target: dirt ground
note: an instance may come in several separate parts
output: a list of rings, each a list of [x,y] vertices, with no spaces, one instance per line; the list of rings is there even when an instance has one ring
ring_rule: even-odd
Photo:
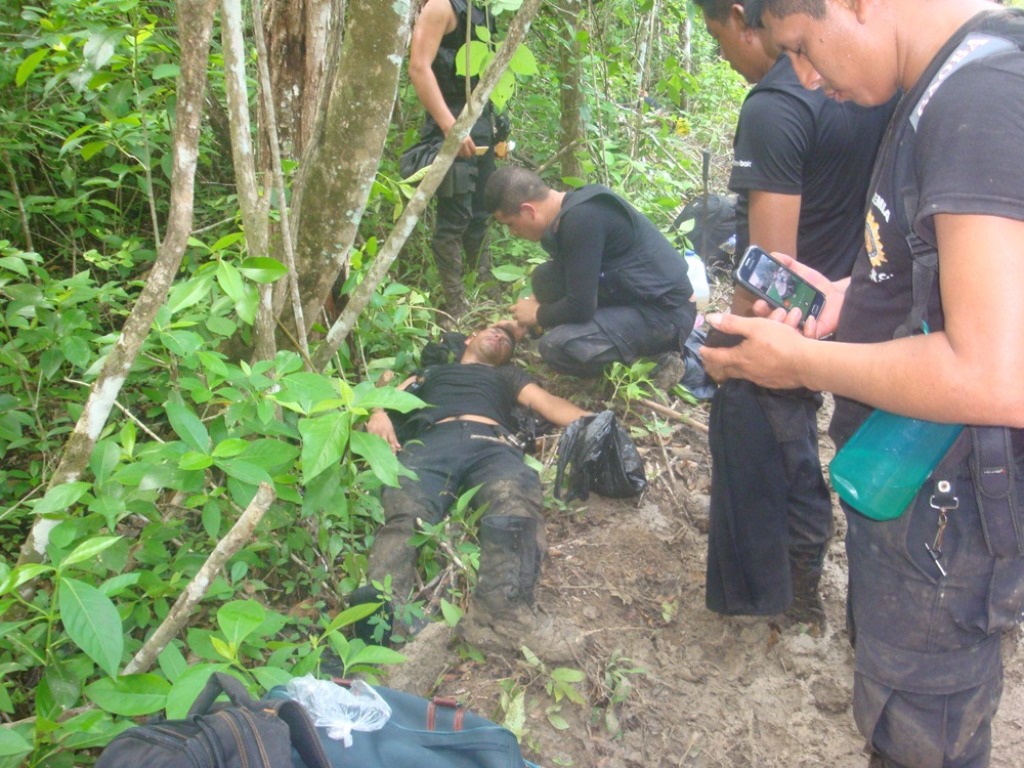
[[[406,690],[457,696],[466,706],[500,722],[507,716],[509,693],[525,690],[525,719],[520,732],[525,757],[539,765],[614,768],[789,766],[866,766],[867,758],[852,716],[852,655],[844,623],[846,572],[842,515],[836,505],[836,535],[830,545],[822,587],[829,627],[817,638],[800,626],[782,629],[766,618],[724,618],[705,609],[704,589],[710,473],[706,434],[696,427],[678,423],[662,448],[655,439],[641,445],[651,486],[637,504],[594,497],[565,511],[548,510],[549,553],[537,599],[546,611],[578,626],[585,635],[585,650],[568,667],[582,672],[584,679],[576,685],[586,704],[556,699],[544,689],[552,673],[529,664],[524,656],[473,661],[461,656],[443,625],[433,625],[404,650],[410,661],[390,674],[386,683]],[[1019,630],[1004,640],[1006,682],[1000,714],[994,726],[993,767],[1024,766],[1024,636]],[[678,409],[706,425],[707,405]],[[832,443],[822,435],[824,460],[831,458]]]

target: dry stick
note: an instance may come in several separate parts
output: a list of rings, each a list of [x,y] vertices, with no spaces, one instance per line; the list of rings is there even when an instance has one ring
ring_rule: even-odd
[[[17,180],[17,176],[10,159],[9,152],[5,148],[0,154],[10,177],[11,186],[11,190],[17,205],[23,229],[27,251],[34,252],[34,246],[29,221],[24,202],[21,196]]]
[[[212,0],[177,0],[178,27],[182,53],[177,90],[178,99],[173,142],[174,160],[170,192],[170,205],[163,242],[143,288],[123,326],[118,340],[107,356],[74,429],[64,446],[59,464],[49,480],[48,489],[77,480],[88,465],[89,458],[113,408],[113,403],[128,376],[179,269],[193,222],[194,184],[209,51],[216,3]],[[21,548],[18,563],[42,562],[46,556],[50,533],[58,521],[38,515]],[[32,580],[20,589],[23,597],[30,596],[35,584]]]
[[[490,94],[529,29],[530,23],[540,7],[541,0],[524,0],[523,4],[510,24],[503,44],[483,73],[466,106],[460,114],[437,156],[395,224],[391,233],[367,270],[362,282],[353,291],[345,308],[313,355],[314,370],[322,370],[353,329],[358,318],[366,307],[411,233],[430,198],[439,186],[459,150],[462,142],[483,111]]]
[[[676,499],[675,490],[676,484],[672,466],[667,451],[665,443],[659,431],[655,429],[654,433],[661,451],[662,456],[665,463],[665,467],[669,480],[669,489],[674,501]],[[652,414],[654,414],[655,426],[658,427],[657,412],[652,410]]]
[[[255,496],[231,529],[218,543],[196,575],[176,601],[165,619],[123,670],[124,675],[140,673],[148,670],[173,637],[177,635],[188,619],[193,609],[207,592],[215,575],[238,550],[251,538],[256,527],[276,497],[273,487],[266,483],[260,483]]]
[[[705,425],[656,402],[643,398],[638,398],[637,401],[643,405],[660,414],[674,419],[679,421],[706,434],[708,433],[708,427]]]

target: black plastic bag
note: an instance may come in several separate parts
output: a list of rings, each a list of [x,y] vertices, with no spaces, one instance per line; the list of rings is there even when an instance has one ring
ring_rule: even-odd
[[[581,417],[567,426],[558,444],[558,461],[554,492],[556,500],[560,498],[564,477],[567,482],[566,502],[576,499],[586,500],[591,490],[604,497],[623,498],[638,496],[645,490],[647,483],[642,459],[633,441],[618,422],[613,412],[607,410],[597,415]]]

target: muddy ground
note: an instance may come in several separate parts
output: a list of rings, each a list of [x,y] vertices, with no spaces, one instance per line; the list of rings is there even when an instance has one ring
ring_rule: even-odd
[[[552,672],[530,664],[524,656],[473,661],[460,654],[443,625],[434,625],[405,649],[410,662],[389,674],[388,684],[423,694],[457,695],[466,706],[499,721],[516,714],[515,696],[522,691],[525,714],[519,729],[526,758],[541,765],[611,768],[790,766],[866,766],[865,747],[852,718],[852,654],[844,624],[846,573],[842,515],[836,506],[836,533],[829,550],[822,588],[829,625],[819,638],[800,626],[783,629],[767,618],[726,618],[707,611],[704,596],[709,468],[706,434],[698,427],[677,423],[662,444],[651,436],[641,442],[651,486],[638,503],[591,498],[566,510],[548,509],[549,553],[537,599],[546,610],[578,626],[585,635],[585,650],[567,667],[582,672],[581,705],[546,691]],[[993,767],[1024,766],[1024,640],[1019,630],[1005,639],[1006,685],[1000,714],[994,728]],[[674,404],[678,411],[706,424],[708,407]],[[833,447],[823,434],[822,451],[827,462]]]

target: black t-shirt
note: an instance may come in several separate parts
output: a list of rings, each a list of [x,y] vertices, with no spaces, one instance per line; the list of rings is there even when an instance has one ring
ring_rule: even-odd
[[[970,34],[969,46],[983,43],[987,33],[999,35],[1015,16],[1019,43],[1024,41],[1024,11],[1008,10],[979,14],[953,36],[901,103],[879,153],[865,229],[865,242],[854,269],[837,331],[838,341],[871,343],[889,340],[907,319],[912,303],[912,262],[901,188],[911,185],[918,195],[914,231],[928,245],[936,247],[934,220],[935,214],[976,214],[1024,220],[1024,53],[1017,49],[970,61],[957,69],[932,93],[922,112],[922,98],[953,50]],[[838,397],[830,433],[841,446],[870,411],[870,407]],[[912,179],[901,180],[898,173],[900,144],[913,137]],[[930,299],[927,321],[931,330],[942,330],[944,323],[936,279]],[[979,332],[998,319],[979,317]],[[985,269],[985,253],[977,253],[978,269]],[[911,113],[918,127],[914,138]]]
[[[452,363],[428,367],[425,371],[421,388],[417,393],[419,397],[431,406],[420,412],[433,423],[452,416],[475,415],[492,419],[509,429],[513,427],[512,410],[523,387],[530,383],[528,375],[515,365],[493,366],[475,363],[471,364]]]
[[[542,327],[548,328],[567,323],[582,323],[591,320],[598,306],[636,306],[650,311],[649,321],[664,322],[663,312],[672,315],[688,304],[693,292],[688,279],[685,261],[654,224],[619,195],[600,185],[589,185],[567,193],[562,203],[562,212],[545,234],[542,244],[559,267],[564,293],[559,300],[540,306],[537,319]]]
[[[788,56],[783,55],[747,96],[742,107],[734,141],[734,161],[729,183],[730,190],[737,192],[737,254],[750,245],[748,219],[749,191],[758,191],[801,196],[796,257],[834,280],[848,275],[861,244],[866,192],[876,151],[895,103],[871,109],[829,100],[820,90],[807,90],[800,84]]]

